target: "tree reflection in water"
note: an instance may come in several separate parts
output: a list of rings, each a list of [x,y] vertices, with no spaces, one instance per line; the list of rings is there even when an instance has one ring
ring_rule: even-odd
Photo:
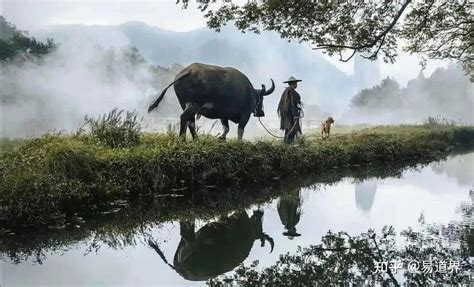
[[[241,265],[235,269],[232,275],[218,277],[207,281],[208,286],[232,285],[243,286],[327,286],[335,284],[350,283],[367,286],[379,285],[386,286],[400,286],[402,282],[408,286],[424,286],[436,283],[469,285],[472,281],[472,267],[469,256],[473,256],[473,226],[461,223],[442,225],[432,225],[426,224],[422,215],[419,220],[420,226],[416,229],[409,228],[401,232],[399,239],[393,227],[384,227],[379,235],[370,230],[357,236],[352,236],[345,232],[334,233],[330,231],[322,237],[321,244],[314,245],[304,248],[299,247],[296,253],[281,255],[279,259],[274,265],[264,268],[259,268],[259,262],[255,261],[249,266]],[[465,218],[472,216],[472,205],[467,205],[461,208]],[[419,265],[417,273],[407,269],[408,263],[417,261]],[[388,263],[382,272],[378,263]],[[398,261],[404,268],[392,269]],[[430,262],[433,269],[428,268]]]

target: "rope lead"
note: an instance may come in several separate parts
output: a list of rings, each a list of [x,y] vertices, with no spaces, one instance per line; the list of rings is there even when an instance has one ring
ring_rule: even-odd
[[[282,136],[277,136],[270,132],[261,121],[261,117],[258,117],[258,119],[263,128],[267,131],[267,133],[276,138],[283,139],[286,137]],[[297,117],[293,125],[293,126],[288,134],[289,134],[293,131],[296,126],[296,125],[300,120],[300,119],[304,117],[304,114],[302,110],[300,111],[301,116]]]

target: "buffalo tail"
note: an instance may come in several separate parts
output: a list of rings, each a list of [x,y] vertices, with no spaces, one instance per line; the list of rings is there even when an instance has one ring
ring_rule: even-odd
[[[158,107],[159,104],[162,100],[168,88],[181,80],[190,74],[189,70],[188,72],[182,75],[170,84],[162,91],[160,95],[155,101],[152,105],[150,105],[148,109],[148,113],[149,113]]]

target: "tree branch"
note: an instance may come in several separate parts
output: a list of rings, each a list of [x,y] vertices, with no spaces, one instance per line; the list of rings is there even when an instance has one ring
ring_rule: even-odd
[[[323,44],[317,45],[314,49],[338,48],[345,49],[350,49],[356,51],[367,48],[371,48],[374,46],[390,32],[394,27],[405,10],[408,5],[413,1],[411,0],[407,0],[403,5],[387,28],[381,33],[374,38],[371,42],[362,45],[354,46],[345,45],[329,44]]]
[[[317,247],[312,248],[315,250],[322,251],[338,252],[343,251],[354,249],[355,248],[347,247],[331,248]]]
[[[463,55],[470,47],[474,46],[474,43],[472,43],[466,46],[466,47],[462,49],[458,56],[456,58],[460,59]]]
[[[374,234],[371,238],[373,241],[375,245],[379,258],[380,259],[382,263],[384,261],[382,253],[378,246],[377,241]],[[396,287],[400,286],[398,282],[395,278],[390,269],[391,268],[387,268],[387,273]]]
[[[385,34],[382,39],[380,44],[375,52],[371,55],[367,57],[361,56],[364,58],[371,60],[375,60],[379,52],[385,41]],[[354,52],[355,54],[355,49]]]
[[[343,62],[347,62],[355,55],[356,51],[357,50],[353,50],[353,52],[348,58],[344,59],[343,58],[341,52],[339,52],[340,58],[339,60]]]

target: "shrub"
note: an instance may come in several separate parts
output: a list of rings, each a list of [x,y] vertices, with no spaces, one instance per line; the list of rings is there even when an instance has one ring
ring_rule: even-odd
[[[85,117],[83,125],[79,132],[80,133],[87,129],[88,134],[102,144],[112,148],[129,147],[137,146],[140,142],[141,125],[137,118],[137,115],[135,111],[127,111],[123,116],[124,110],[113,109],[113,110],[96,118]]]
[[[456,122],[454,120],[443,117],[439,115],[435,117],[429,117],[424,120],[424,125],[431,125],[435,126],[438,125],[455,126],[456,124]]]

